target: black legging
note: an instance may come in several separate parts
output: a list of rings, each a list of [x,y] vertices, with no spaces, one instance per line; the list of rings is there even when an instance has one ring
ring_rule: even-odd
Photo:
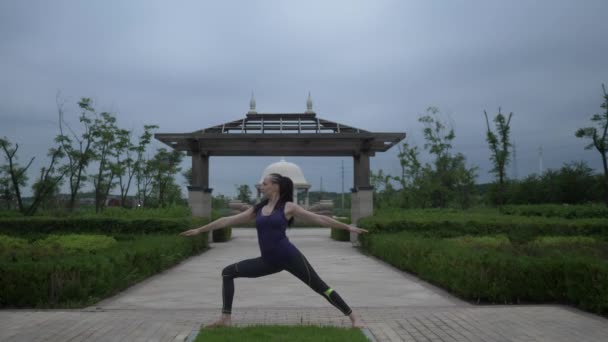
[[[328,286],[317,274],[302,253],[298,251],[298,256],[288,259],[284,266],[275,266],[262,259],[262,257],[244,260],[228,266],[224,268],[222,272],[223,282],[222,296],[223,300],[223,307],[222,312],[226,314],[231,314],[234,291],[234,279],[240,277],[251,278],[255,278],[276,273],[281,271],[286,270],[304,282],[316,292],[320,294],[345,315],[350,315],[352,311],[339,295],[339,294]]]

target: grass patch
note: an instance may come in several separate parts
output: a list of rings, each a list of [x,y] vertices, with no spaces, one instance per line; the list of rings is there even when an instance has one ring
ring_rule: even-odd
[[[347,328],[308,326],[252,326],[250,327],[237,327],[206,329],[202,329],[194,342],[232,341],[263,342],[283,341],[298,342],[303,341],[330,342],[338,341],[359,342],[357,341],[365,342],[369,341],[359,329]]]

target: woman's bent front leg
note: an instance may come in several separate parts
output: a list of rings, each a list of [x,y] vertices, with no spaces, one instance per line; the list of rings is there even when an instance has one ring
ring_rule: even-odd
[[[230,265],[224,268],[222,272],[223,283],[222,292],[223,305],[222,312],[224,314],[231,314],[234,294],[234,279],[239,277],[250,278],[255,278],[280,272],[282,269],[276,266],[272,265],[265,261],[260,257],[256,258],[248,259]]]

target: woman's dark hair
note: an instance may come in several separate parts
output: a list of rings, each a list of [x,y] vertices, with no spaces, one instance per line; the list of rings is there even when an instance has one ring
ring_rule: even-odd
[[[293,202],[293,190],[294,188],[292,180],[288,177],[283,176],[277,173],[269,174],[271,182],[279,185],[279,199],[275,207],[277,208],[284,207],[286,202]],[[269,200],[270,199],[266,198],[259,203],[254,206],[254,211],[256,215],[262,207],[268,204]],[[293,222],[294,218],[292,217],[288,222],[289,227]]]

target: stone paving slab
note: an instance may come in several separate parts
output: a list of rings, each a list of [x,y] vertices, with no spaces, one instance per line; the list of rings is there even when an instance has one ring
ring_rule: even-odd
[[[428,308],[416,307],[370,308],[360,307],[356,308],[376,341],[544,341],[567,342],[577,341],[604,342],[608,333],[608,320],[565,307],[555,306],[490,306],[486,307],[438,307]],[[201,323],[208,323],[218,317],[217,310],[205,309],[199,310],[113,309],[95,312],[74,310],[66,311],[0,311],[0,341],[179,341],[185,341],[192,332],[197,330]],[[267,325],[313,325],[349,327],[351,322],[331,308],[247,308],[233,315],[234,326]]]
[[[308,259],[323,279],[340,293],[367,324],[369,334],[377,341],[545,341],[568,342],[575,341],[604,342],[608,333],[608,320],[570,307],[547,305],[523,306],[475,306],[455,298],[440,289],[425,283],[378,260],[364,255],[347,243],[329,240],[329,230],[319,229],[292,230],[287,233]],[[259,255],[253,229],[234,229],[235,239],[228,243],[214,244],[212,249],[200,256],[194,257],[115,296],[84,310],[0,310],[0,341],[187,341],[201,324],[206,324],[218,318],[221,305],[221,268],[232,262]],[[236,326],[262,325],[325,325],[349,327],[351,322],[323,299],[288,273],[283,273],[255,279],[237,279],[233,321]]]

